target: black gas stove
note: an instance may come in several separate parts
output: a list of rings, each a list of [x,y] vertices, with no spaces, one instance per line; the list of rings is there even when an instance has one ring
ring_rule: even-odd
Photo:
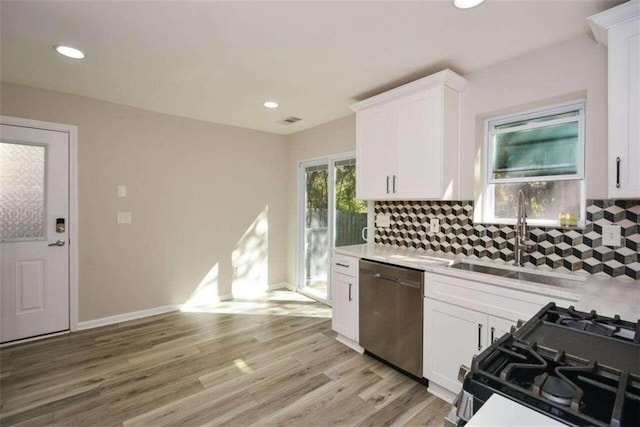
[[[462,391],[457,400],[457,422],[463,426],[494,392],[569,425],[622,426],[640,426],[640,322],[635,323],[622,320],[618,317],[603,317],[594,312],[587,313],[568,308],[560,308],[551,302],[515,332],[505,335],[473,359],[471,369],[464,379]]]

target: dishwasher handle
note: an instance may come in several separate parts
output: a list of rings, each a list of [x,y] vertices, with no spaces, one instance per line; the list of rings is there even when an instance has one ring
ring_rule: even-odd
[[[407,286],[414,288],[421,288],[420,283],[413,282],[409,282],[399,278],[395,278],[386,276],[379,273],[372,273],[374,274],[370,274],[373,278],[388,281],[402,285]]]

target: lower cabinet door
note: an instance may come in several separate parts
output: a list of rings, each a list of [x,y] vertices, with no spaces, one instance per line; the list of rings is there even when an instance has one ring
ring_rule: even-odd
[[[337,333],[357,342],[358,340],[358,294],[357,279],[340,273],[332,272],[332,327]]]
[[[510,332],[511,326],[515,326],[516,322],[492,316],[488,316],[488,331],[489,335],[488,342],[488,346],[494,342],[504,335]]]
[[[462,385],[458,380],[458,374],[461,364],[470,367],[473,356],[483,350],[487,344],[487,315],[482,313],[427,298],[425,298],[424,329],[424,346],[423,357],[424,377],[455,393],[459,392]]]

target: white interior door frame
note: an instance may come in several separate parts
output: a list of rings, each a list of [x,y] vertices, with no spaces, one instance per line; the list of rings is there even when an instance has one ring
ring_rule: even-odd
[[[78,314],[79,310],[78,295],[78,258],[79,254],[78,209],[78,181],[77,158],[77,127],[72,125],[62,124],[28,119],[6,116],[0,116],[0,123],[10,125],[62,132],[69,134],[69,244],[69,323],[71,331],[78,331]]]

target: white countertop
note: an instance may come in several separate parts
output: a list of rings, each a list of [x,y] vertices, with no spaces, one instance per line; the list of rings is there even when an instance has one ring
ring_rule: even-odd
[[[636,322],[640,317],[640,280],[633,280],[627,277],[614,278],[602,275],[589,275],[585,273],[575,273],[559,272],[546,267],[524,269],[507,264],[502,261],[481,260],[469,257],[438,253],[416,249],[370,244],[362,244],[335,248],[336,253],[417,269],[469,279],[533,293],[576,301],[574,305],[577,310],[586,311],[596,310],[599,314],[607,316],[619,315],[622,319]],[[529,271],[567,280],[565,286],[560,287],[528,282],[462,270],[448,268],[448,265],[460,260],[476,264],[498,266],[502,268]]]

